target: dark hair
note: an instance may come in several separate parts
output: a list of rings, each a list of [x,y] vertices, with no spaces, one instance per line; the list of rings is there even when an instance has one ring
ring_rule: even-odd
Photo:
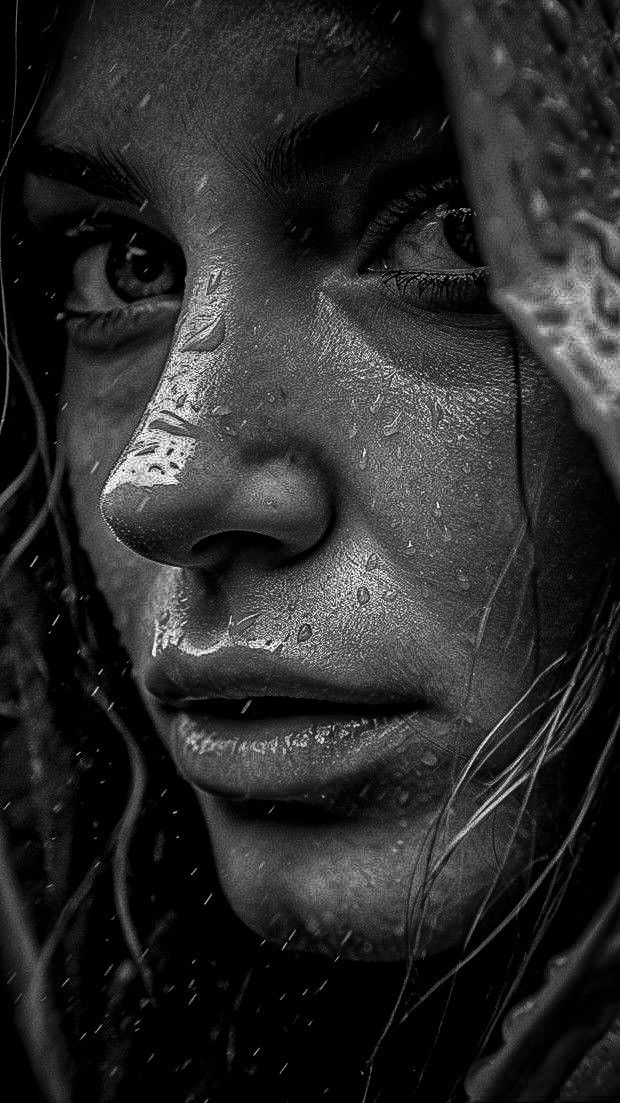
[[[1,17],[12,25],[2,40],[13,46],[3,89],[5,149],[0,206],[5,372],[0,422],[5,457],[0,495],[1,598],[6,627],[0,658],[4,841],[0,840],[9,903],[2,907],[3,924],[19,945],[13,954],[19,1023],[33,1066],[50,1099],[122,1100],[147,1091],[175,1100],[256,1098],[261,1091],[276,1099],[401,1099],[406,1084],[445,1098],[457,1089],[468,1064],[495,1031],[509,999],[537,978],[551,935],[560,940],[575,936],[584,908],[560,908],[572,881],[605,887],[594,839],[606,827],[607,789],[616,785],[617,702],[610,691],[616,673],[620,606],[617,567],[612,564],[591,623],[576,634],[575,648],[542,674],[548,689],[537,730],[490,785],[481,786],[479,773],[529,720],[528,694],[482,743],[454,783],[429,837],[421,888],[411,900],[409,965],[359,965],[281,951],[258,940],[232,915],[218,888],[201,813],[153,732],[133,685],[127,661],[79,540],[54,428],[63,354],[62,338],[23,259],[24,233],[12,194],[21,143],[50,74],[71,5],[18,5]],[[522,793],[521,817],[528,817],[533,792],[545,787],[572,813],[561,835],[544,840],[517,892],[503,880],[520,819],[490,889],[459,952],[425,964],[419,933],[433,884],[455,847],[512,793]],[[477,812],[457,837],[440,846],[457,791],[467,784],[479,796]],[[545,767],[562,755],[566,764],[561,792]],[[534,544],[524,488],[521,538]],[[339,1024],[357,1011],[356,1028],[348,1045]],[[592,766],[586,779],[570,766],[576,757]],[[449,1040],[450,1062],[443,1061],[439,1038]],[[481,619],[478,644],[483,640],[488,608]],[[38,325],[28,324],[35,303]],[[519,345],[514,344],[517,385]],[[22,918],[26,899],[31,919]]]

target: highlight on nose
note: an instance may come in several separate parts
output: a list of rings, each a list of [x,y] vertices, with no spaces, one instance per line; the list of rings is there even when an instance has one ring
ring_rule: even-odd
[[[286,558],[303,554],[320,542],[330,524],[331,504],[328,486],[315,465],[291,459],[288,455],[245,464],[224,458],[217,464],[202,463],[197,455],[174,484],[166,480],[145,485],[133,478],[128,465],[124,474],[122,460],[104,488],[100,503],[102,515],[119,539],[135,552],[154,561],[180,566],[215,569],[241,550],[251,550]]]

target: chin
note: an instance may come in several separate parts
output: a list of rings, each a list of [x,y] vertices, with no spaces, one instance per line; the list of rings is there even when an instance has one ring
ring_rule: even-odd
[[[345,959],[370,962],[397,962],[409,958],[406,934],[407,902],[420,884],[424,863],[422,855],[430,824],[427,817],[405,836],[398,821],[391,823],[361,822],[301,822],[274,805],[272,815],[249,813],[245,805],[203,793],[199,798],[208,826],[222,890],[235,913],[255,934],[288,950],[300,950]],[[467,869],[461,860],[458,869],[446,868],[434,889],[421,927],[418,952],[425,955],[443,952],[461,942],[468,921],[474,914],[486,887],[477,870]]]

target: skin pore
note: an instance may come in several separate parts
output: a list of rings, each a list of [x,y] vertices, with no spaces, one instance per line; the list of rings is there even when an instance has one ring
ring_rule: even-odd
[[[366,959],[404,958],[407,898],[423,866],[429,832],[455,778],[484,736],[568,647],[589,615],[614,546],[611,502],[591,446],[576,429],[560,392],[531,356],[516,353],[512,334],[484,302],[484,278],[435,75],[421,44],[398,23],[315,4],[138,1],[128,6],[101,0],[78,11],[38,122],[23,198],[68,336],[59,425],[81,539],[129,656],[145,707],[184,777],[196,784],[224,892],[242,920],[265,937]],[[459,942],[491,882],[518,815],[519,794],[469,835],[435,886],[424,924],[424,947],[441,951]],[[309,699],[355,715],[348,741],[300,737],[301,767],[293,741],[275,756],[267,734],[238,754],[230,738],[205,751],[207,698],[235,700],[237,727],[248,699],[284,698],[283,715],[303,713]],[[524,818],[508,862],[507,879],[527,868],[542,808]],[[462,828],[474,811],[481,788],[472,786],[455,799],[449,830]],[[520,744],[512,742],[480,781],[489,781]],[[544,697],[544,681],[528,702],[528,709]]]

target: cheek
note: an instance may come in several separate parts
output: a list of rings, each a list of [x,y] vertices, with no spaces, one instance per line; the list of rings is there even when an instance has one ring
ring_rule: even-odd
[[[468,327],[430,322],[410,325],[406,333],[374,331],[364,354],[354,357],[348,390],[354,451],[349,470],[377,544],[375,560],[380,584],[391,589],[395,607],[409,601],[416,648],[428,625],[435,640],[426,644],[443,668],[448,660],[441,655],[460,656],[453,683],[460,693],[467,686],[470,712],[482,723],[494,722],[531,683],[533,676],[562,652],[591,614],[606,566],[615,553],[616,512],[590,443],[576,428],[564,398],[536,361],[521,349],[516,360],[506,331],[468,332]]]

